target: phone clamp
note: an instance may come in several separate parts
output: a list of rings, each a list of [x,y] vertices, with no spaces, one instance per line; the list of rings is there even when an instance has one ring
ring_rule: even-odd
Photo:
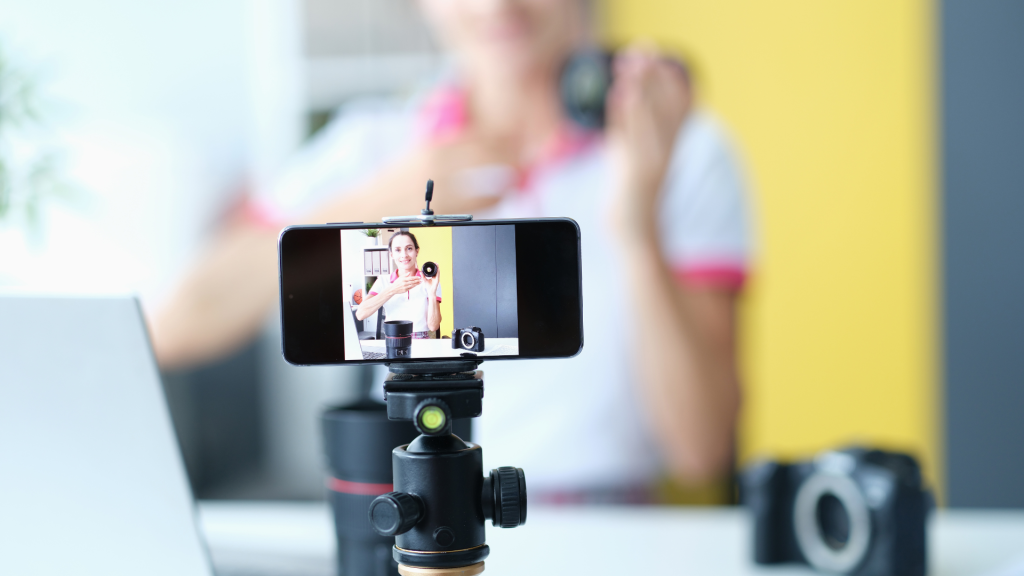
[[[455,222],[468,221],[472,220],[472,215],[468,214],[436,215],[430,207],[430,202],[432,201],[434,184],[432,179],[427,181],[425,197],[426,205],[419,215],[407,216],[388,216],[383,218],[381,222],[390,224],[413,223],[422,223],[425,225],[432,225],[437,222]]]
[[[522,468],[499,467],[484,478],[481,446],[464,441],[451,432],[453,419],[478,417],[482,412],[483,376],[478,360],[452,360],[436,362],[392,364],[384,386],[388,417],[392,420],[411,420],[421,434],[409,444],[396,447],[392,453],[394,491],[377,497],[370,505],[368,515],[372,527],[379,534],[396,538],[393,554],[402,575],[425,574],[452,574],[456,568],[461,576],[470,576],[482,572],[489,548],[485,540],[484,520],[491,520],[494,527],[511,528],[525,524],[527,505],[525,480]]]

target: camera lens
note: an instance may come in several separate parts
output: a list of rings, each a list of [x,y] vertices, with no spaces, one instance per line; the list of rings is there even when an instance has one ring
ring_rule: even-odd
[[[612,57],[610,53],[599,50],[585,50],[577,53],[568,60],[563,69],[560,80],[560,93],[563,106],[569,118],[584,128],[593,129],[603,128],[605,121],[605,108],[608,91],[612,81],[611,71]]]
[[[413,322],[406,320],[389,320],[384,322],[384,329],[386,344],[387,358],[411,358],[411,346],[413,327]]]
[[[819,529],[826,544],[834,550],[839,550],[845,547],[849,541],[850,531],[850,517],[841,501],[832,494],[824,494],[818,502],[816,509],[816,515]]]
[[[322,414],[322,431],[329,468],[328,499],[333,512],[337,545],[337,575],[379,575],[398,576],[397,566],[392,557],[395,538],[381,536],[374,532],[367,521],[367,513],[373,500],[378,496],[393,490],[392,451],[395,446],[411,442],[418,434],[412,422],[389,420],[385,405],[367,401],[329,409]]]
[[[462,332],[460,339],[460,343],[462,347],[466,349],[472,349],[476,342],[476,338],[469,330]]]
[[[438,270],[437,265],[433,262],[428,261],[423,265],[422,270],[423,275],[428,278],[432,278],[436,275]]]

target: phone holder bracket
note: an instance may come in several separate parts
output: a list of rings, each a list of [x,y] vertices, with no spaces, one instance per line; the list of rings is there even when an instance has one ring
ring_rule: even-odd
[[[454,359],[450,360],[442,360],[426,362],[393,363],[387,364],[390,373],[405,375],[428,375],[433,376],[472,372],[476,370],[482,362],[482,360],[473,360]]]
[[[398,420],[413,420],[420,403],[428,399],[442,400],[448,405],[451,419],[474,418],[481,414],[483,393],[483,372],[476,369],[481,361],[452,360],[435,362],[393,363],[388,365],[390,372],[383,386],[389,419]]]
[[[473,219],[472,215],[468,214],[435,215],[430,206],[433,194],[433,180],[428,180],[427,182],[425,195],[426,205],[419,215],[403,216],[387,216],[382,219],[383,223],[391,224],[412,223],[422,223],[425,225],[432,225],[438,222],[454,222],[469,221]]]

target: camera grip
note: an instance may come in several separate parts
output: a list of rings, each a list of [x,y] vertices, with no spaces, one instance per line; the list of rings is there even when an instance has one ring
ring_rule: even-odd
[[[787,489],[789,482],[789,467],[775,462],[765,462],[750,468],[743,473],[741,480],[741,499],[753,519],[753,544],[754,562],[758,564],[778,564],[800,559],[793,537],[791,510],[792,506],[792,498]]]

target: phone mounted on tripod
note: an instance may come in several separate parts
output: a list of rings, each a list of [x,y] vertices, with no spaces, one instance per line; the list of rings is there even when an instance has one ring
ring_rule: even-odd
[[[503,360],[569,358],[579,354],[583,346],[581,240],[579,224],[568,218],[550,218],[473,221],[471,214],[437,215],[431,208],[434,184],[428,180],[424,207],[418,215],[383,218],[383,223],[342,222],[320,226],[293,226],[282,231],[279,240],[282,340],[283,358],[295,365],[387,364],[391,371],[384,385],[386,405],[369,408],[373,401],[324,413],[324,430],[330,450],[332,500],[339,540],[339,566],[352,573],[371,566],[380,574],[391,573],[393,558],[400,574],[471,576],[482,572],[489,552],[485,537],[485,521],[506,529],[526,523],[527,496],[524,474],[520,468],[501,467],[484,474],[481,448],[452,432],[481,414],[484,389],[480,364],[484,359]],[[421,276],[434,284],[395,294],[387,288],[397,277]],[[457,327],[448,342],[440,334],[442,284],[446,318]],[[405,328],[381,335],[382,308],[390,322]],[[377,332],[367,329],[366,320],[377,314]],[[384,244],[379,235],[390,228],[393,236]],[[421,242],[425,264],[419,269]],[[364,432],[375,439],[359,439]]]

